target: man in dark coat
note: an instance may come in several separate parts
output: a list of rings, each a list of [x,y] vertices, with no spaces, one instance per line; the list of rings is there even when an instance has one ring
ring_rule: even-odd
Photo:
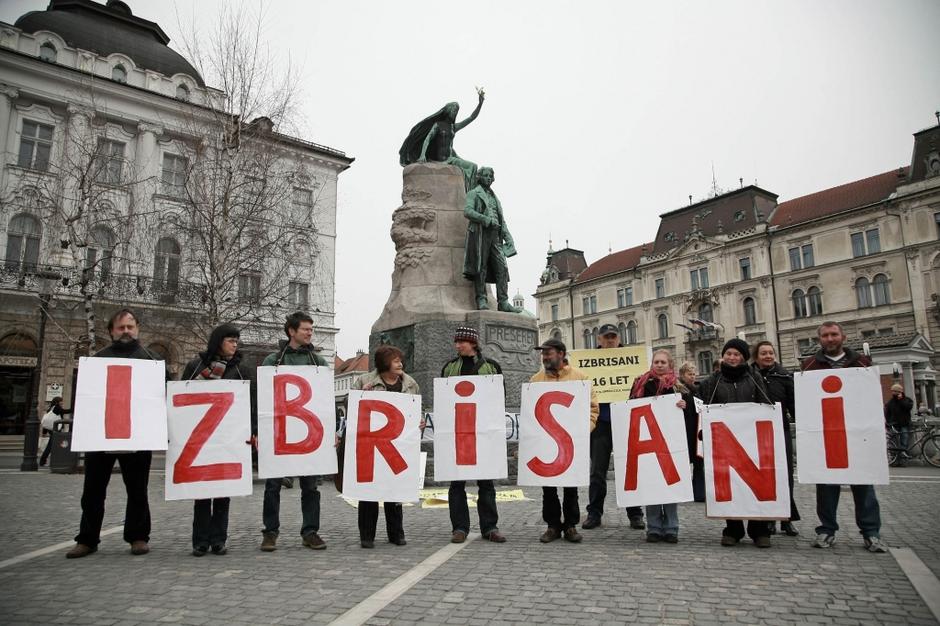
[[[866,356],[843,346],[845,338],[841,325],[836,322],[829,321],[824,323],[818,328],[817,333],[821,348],[815,355],[804,360],[802,367],[803,371],[822,369],[836,369],[852,367],[871,367],[871,360]],[[873,485],[851,485],[855,506],[856,522],[861,532],[866,549],[874,553],[887,553],[887,547],[880,538],[880,508]],[[842,485],[816,484],[817,514],[821,523],[816,529],[817,536],[813,544],[816,548],[829,548],[833,545],[838,528],[837,519],[838,504]]]
[[[909,441],[911,418],[914,405],[913,400],[905,395],[903,385],[895,384],[891,386],[892,396],[884,407],[884,412],[886,424],[894,428],[898,433],[898,442],[903,449],[902,456],[909,458],[907,451]]]
[[[148,553],[151,522],[147,490],[152,456],[152,451],[146,450],[129,452],[89,452],[85,454],[85,468],[83,490],[81,501],[82,515],[79,534],[75,537],[76,545],[66,554],[66,558],[80,558],[96,552],[99,543],[107,489],[115,462],[119,463],[123,480],[127,491],[127,499],[123,533],[124,540],[130,544],[132,555],[143,555]],[[137,315],[129,309],[121,309],[110,318],[107,327],[112,339],[112,344],[96,353],[94,357],[161,360],[140,344],[138,339],[139,327]]]

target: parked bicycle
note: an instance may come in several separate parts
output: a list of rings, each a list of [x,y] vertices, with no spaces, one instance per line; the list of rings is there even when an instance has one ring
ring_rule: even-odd
[[[886,432],[888,461],[891,466],[901,466],[905,460],[916,458],[917,450],[925,462],[935,467],[940,467],[940,428],[927,423],[926,418],[921,418],[919,422],[915,420],[912,424],[908,433],[908,447],[901,446],[901,433],[892,426],[888,426]]]

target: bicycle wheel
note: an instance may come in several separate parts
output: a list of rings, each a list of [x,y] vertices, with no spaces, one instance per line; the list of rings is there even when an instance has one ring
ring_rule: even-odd
[[[901,458],[901,452],[904,450],[899,446],[897,433],[892,429],[887,432],[886,437],[886,450],[889,466],[893,467],[896,466]]]
[[[922,448],[922,456],[926,462],[935,467],[940,467],[940,434],[935,434],[923,441]]]

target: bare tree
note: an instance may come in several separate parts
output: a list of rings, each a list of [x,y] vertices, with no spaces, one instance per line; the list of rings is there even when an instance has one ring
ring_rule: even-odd
[[[321,283],[322,279],[291,282],[290,276],[302,267],[307,274],[318,274],[320,201],[323,183],[299,155],[310,146],[288,135],[295,127],[298,77],[289,62],[280,64],[264,43],[261,13],[251,17],[243,10],[224,8],[210,37],[190,35],[184,43],[184,51],[207,82],[220,88],[206,106],[192,107],[184,134],[199,140],[191,141],[178,175],[164,173],[164,194],[176,197],[177,210],[171,210],[165,224],[183,243],[182,275],[203,286],[202,314],[191,329],[203,338],[208,328],[222,322],[237,322],[250,329],[271,325],[292,303],[301,306],[310,295],[299,290]]]

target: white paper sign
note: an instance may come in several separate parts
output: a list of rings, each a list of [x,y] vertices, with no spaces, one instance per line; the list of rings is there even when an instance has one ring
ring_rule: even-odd
[[[798,478],[800,483],[835,484],[888,484],[889,480],[883,407],[879,374],[876,368],[846,368],[808,371],[795,374],[796,441],[798,462]]]
[[[164,361],[89,357],[81,357],[79,361],[72,442],[72,450],[76,452],[107,451],[167,450],[167,429],[165,399],[166,369]]]
[[[588,486],[590,474],[590,399],[591,383],[587,380],[576,381],[524,383],[521,388],[521,411],[519,417],[519,446],[518,485],[549,486]]]
[[[707,405],[703,414],[704,466],[706,493],[706,513],[708,517],[743,519],[788,519],[790,514],[790,501],[785,447],[780,404],[735,403],[720,405]]]
[[[683,411],[675,405],[682,398],[678,393],[654,397],[635,399],[611,404],[611,422],[615,468],[615,490],[618,506],[624,507],[674,503],[692,501],[693,497],[687,438]]]
[[[347,498],[367,501],[408,502],[418,501],[420,445],[421,396],[381,391],[368,391],[350,390],[348,399],[346,442],[344,454],[343,493]]]
[[[250,438],[250,382],[243,380],[194,380],[167,383],[166,411],[170,440],[166,458],[165,491],[167,500],[199,499],[248,495],[252,493],[251,447],[246,443]]]
[[[486,479],[498,479],[508,477],[507,449],[505,431],[505,398],[502,375],[447,377],[434,379],[434,417],[435,421],[434,454],[434,474],[437,481],[460,481]]]
[[[327,367],[307,366],[266,366],[257,368],[258,432],[258,478],[269,478],[335,474],[338,469],[335,441],[336,417],[333,373]]]

